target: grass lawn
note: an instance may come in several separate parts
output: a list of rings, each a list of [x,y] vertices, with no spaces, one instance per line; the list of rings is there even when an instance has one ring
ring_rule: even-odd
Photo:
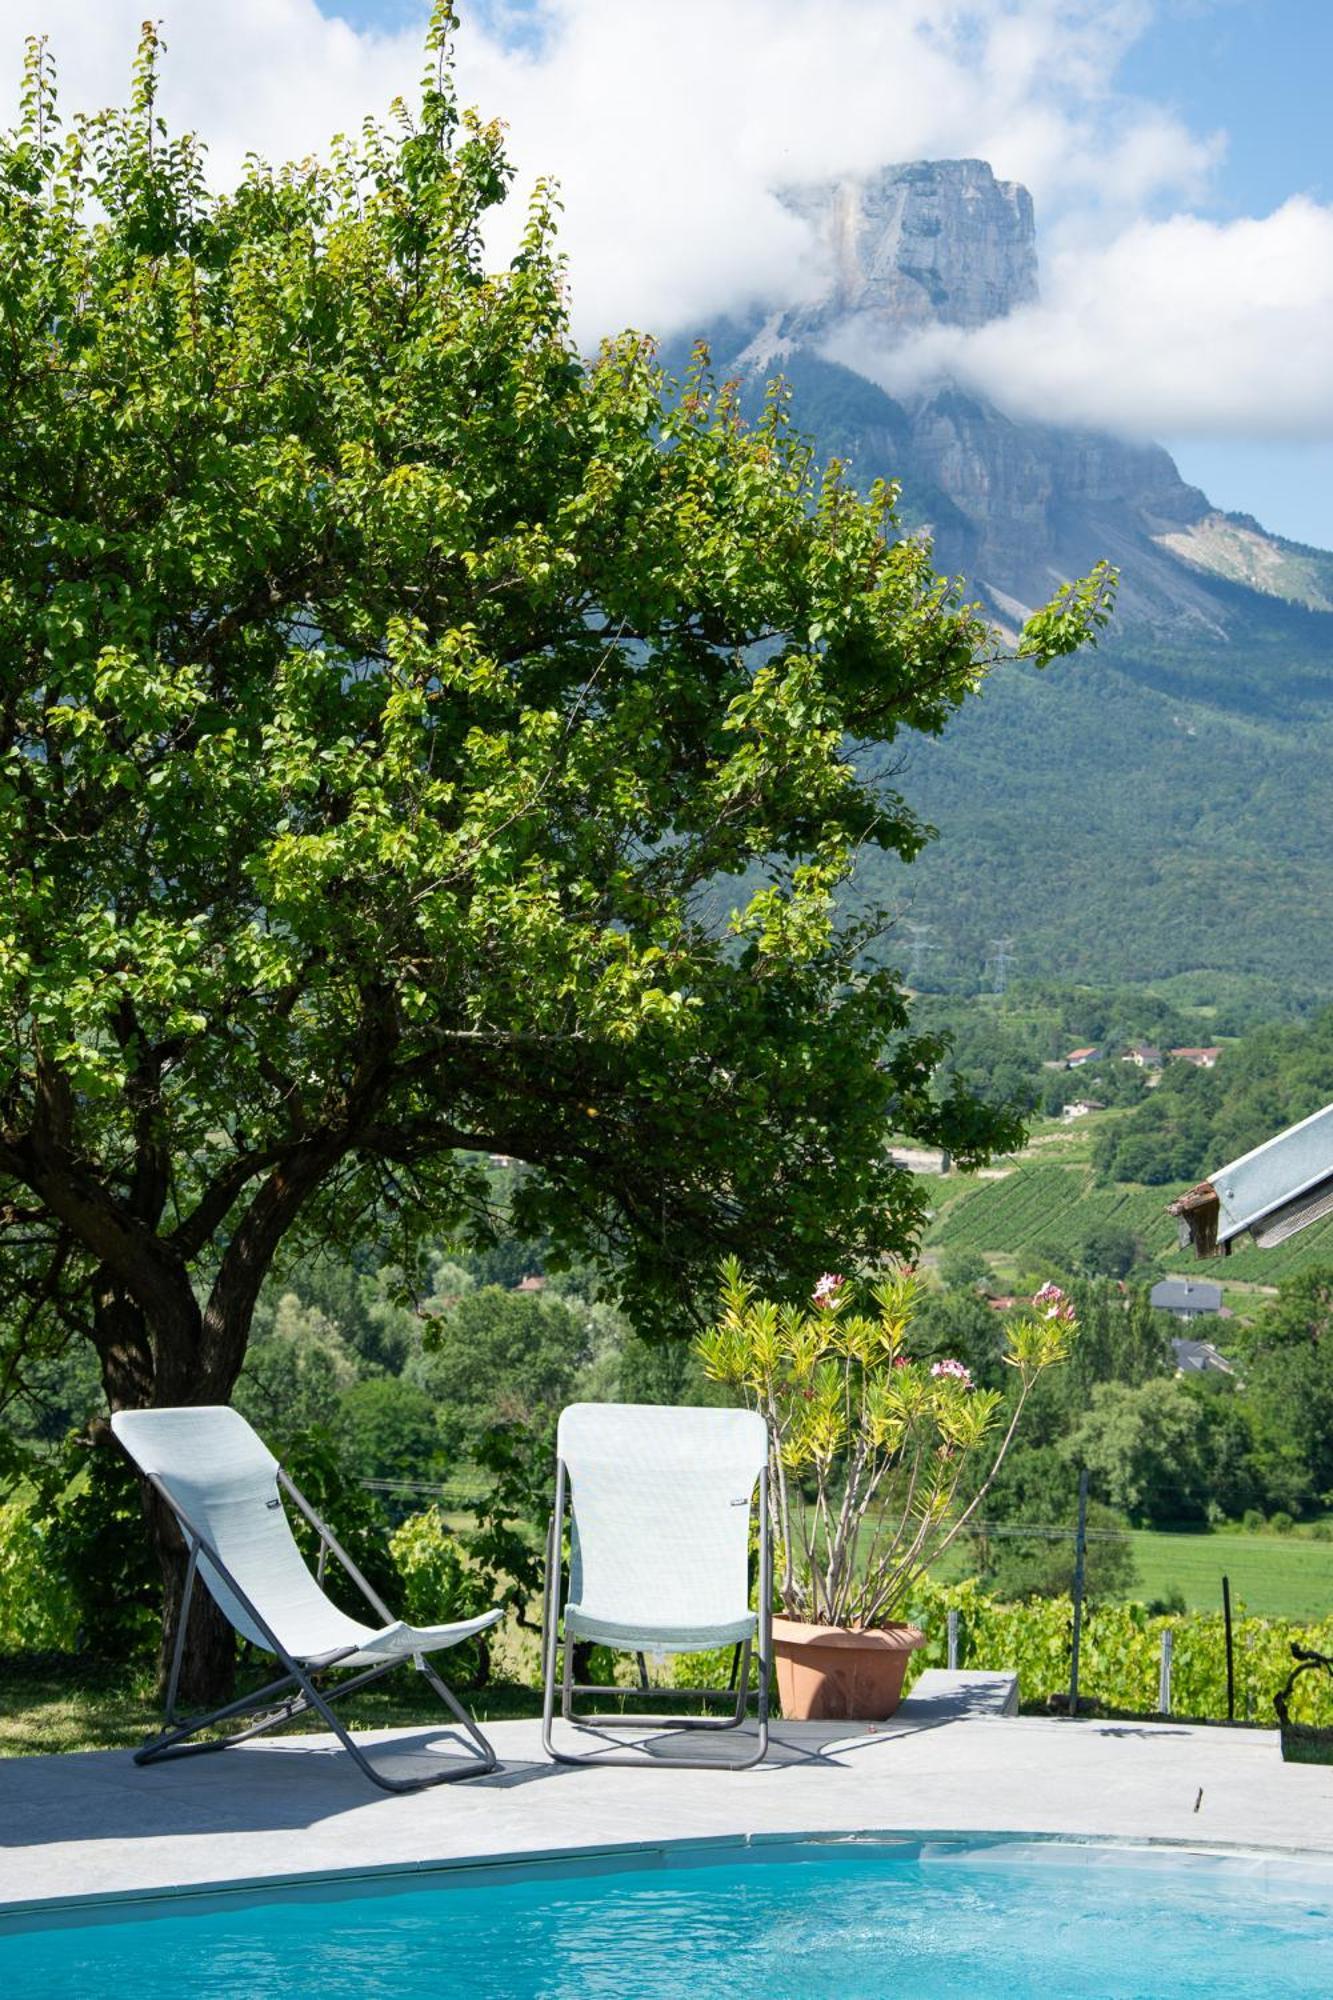
[[[1130,1535],[1138,1577],[1131,1595],[1146,1600],[1160,1599],[1179,1589],[1190,1610],[1221,1611],[1223,1573],[1230,1579],[1233,1604],[1256,1616],[1311,1620],[1327,1616],[1333,1608],[1333,1544],[1296,1535],[1135,1531]]]
[[[161,1727],[161,1709],[149,1685],[128,1675],[99,1670],[85,1661],[56,1656],[48,1658],[0,1658],[0,1757],[110,1748],[134,1748]],[[417,1689],[410,1671],[403,1671],[380,1688],[370,1689],[340,1705],[340,1712],[354,1728],[401,1727],[448,1722],[447,1712],[429,1688]],[[541,1695],[535,1688],[499,1682],[464,1698],[481,1723],[540,1715]],[[284,1735],[325,1729],[317,1715],[274,1733]]]

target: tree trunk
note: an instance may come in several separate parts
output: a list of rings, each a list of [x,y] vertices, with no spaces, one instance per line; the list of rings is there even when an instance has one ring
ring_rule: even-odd
[[[198,1362],[199,1307],[185,1282],[179,1322],[167,1328],[155,1325],[151,1339],[143,1311],[105,1269],[94,1280],[94,1333],[110,1410],[165,1406],[192,1401],[188,1386]],[[183,1710],[218,1707],[231,1698],[235,1683],[235,1639],[233,1629],[199,1579],[191,1601],[177,1693],[178,1704]],[[165,1697],[178,1633],[188,1557],[174,1515],[146,1480],[141,1481],[145,1521],[162,1579],[162,1616],[157,1665],[158,1693]]]
[[[202,1312],[190,1281],[187,1256],[176,1245],[154,1269],[155,1286],[144,1292],[108,1261],[93,1276],[93,1332],[110,1410],[227,1404],[243,1364],[255,1303],[280,1241],[304,1203],[348,1150],[350,1138],[344,1130],[304,1142],[293,1159],[276,1165],[230,1235]],[[235,1684],[235,1634],[204,1585],[195,1583],[183,1643],[177,1695],[182,1707],[218,1707],[230,1698]],[[179,1628],[188,1555],[171,1512],[144,1481],[144,1510],[163,1581],[162,1626],[158,1661],[159,1689],[168,1686]],[[153,1227],[165,1195],[164,1181],[152,1189]]]

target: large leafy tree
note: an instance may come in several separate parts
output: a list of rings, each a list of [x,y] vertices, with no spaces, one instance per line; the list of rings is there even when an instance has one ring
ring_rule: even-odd
[[[495,1150],[525,1162],[517,1224],[612,1267],[638,1315],[678,1312],[694,1273],[728,1247],[775,1282],[910,1245],[922,1201],[883,1147],[890,1126],[975,1158],[1012,1135],[1004,1118],[930,1086],[941,1045],[910,1030],[905,995],[834,905],[861,842],[913,856],[927,832],[873,773],[873,750],[906,729],[938,731],[998,658],[995,636],[894,523],[889,489],[862,498],[835,468],[819,476],[777,393],[753,430],[701,362],[678,393],[636,335],[584,362],[570,339],[548,189],[537,187],[517,255],[488,270],[480,226],[509,185],[498,128],[455,104],[440,6],[420,103],[314,161],[276,172],[254,161],[232,194],[210,193],[194,141],[170,136],[155,111],[158,46],[146,29],[128,107],[60,126],[46,51],[31,47],[20,126],[0,147],[0,821],[8,884],[0,917],[0,1278],[18,1345],[75,1333],[93,1342],[111,1407],[226,1400],[241,1368],[256,1295],[280,1245],[381,1224],[458,1224],[485,1199],[474,1157]],[[1019,649],[1037,661],[1074,648],[1101,611],[1097,581],[1033,619]],[[205,1604],[187,1654],[194,1686],[217,1685],[226,1654]],[[158,1522],[172,1630],[179,1555]]]
[[[1255,1467],[1270,1503],[1297,1513],[1315,1505],[1327,1506],[1333,1493],[1333,1267],[1317,1264],[1279,1284],[1278,1293],[1249,1326],[1227,1328],[1228,1351],[1234,1350],[1253,1431]]]

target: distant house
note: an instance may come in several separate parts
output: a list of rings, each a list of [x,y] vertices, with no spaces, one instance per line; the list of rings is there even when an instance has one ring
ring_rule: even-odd
[[[1134,1063],[1140,1069],[1160,1069],[1163,1062],[1162,1050],[1147,1042],[1136,1042],[1126,1049],[1121,1060]]]
[[[1066,1104],[1061,1115],[1066,1122],[1106,1109],[1105,1105],[1102,1101],[1093,1099],[1079,1099]]]
[[[984,1302],[994,1311],[1009,1311],[1016,1305],[1016,1295],[987,1295]]]
[[[1076,1049],[1068,1053],[1064,1059],[1064,1066],[1068,1069],[1080,1067],[1100,1057],[1103,1052],[1097,1045]]]
[[[1188,1062],[1199,1068],[1210,1069],[1215,1066],[1221,1052],[1218,1047],[1180,1047],[1169,1050],[1170,1059]]]
[[[1185,1337],[1172,1339],[1171,1345],[1178,1375],[1220,1372],[1232,1375],[1234,1371],[1231,1364],[1211,1342]]]
[[[1188,1279],[1167,1278],[1154,1285],[1150,1293],[1150,1303],[1154,1308],[1168,1312],[1179,1319],[1189,1321],[1204,1316],[1216,1315],[1221,1311],[1223,1295],[1221,1286]]]
[[[530,1293],[543,1291],[547,1284],[546,1276],[531,1274],[522,1278],[514,1288],[517,1292]]]

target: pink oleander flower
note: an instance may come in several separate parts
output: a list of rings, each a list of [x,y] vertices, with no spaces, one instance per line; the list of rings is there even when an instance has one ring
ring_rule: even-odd
[[[1044,1319],[1068,1324],[1074,1322],[1076,1315],[1075,1307],[1058,1284],[1047,1282],[1033,1296],[1033,1305],[1044,1309],[1041,1314]]]
[[[973,1385],[973,1380],[970,1372],[966,1366],[955,1358],[946,1358],[933,1364],[931,1368],[931,1377],[957,1379],[964,1388],[971,1389]]]
[[[899,1355],[894,1358],[892,1365],[895,1369],[908,1367],[910,1364],[909,1358],[905,1355]]]
[[[837,1303],[846,1280],[842,1274],[824,1273],[816,1281],[812,1294],[812,1302],[816,1308],[826,1309]]]

